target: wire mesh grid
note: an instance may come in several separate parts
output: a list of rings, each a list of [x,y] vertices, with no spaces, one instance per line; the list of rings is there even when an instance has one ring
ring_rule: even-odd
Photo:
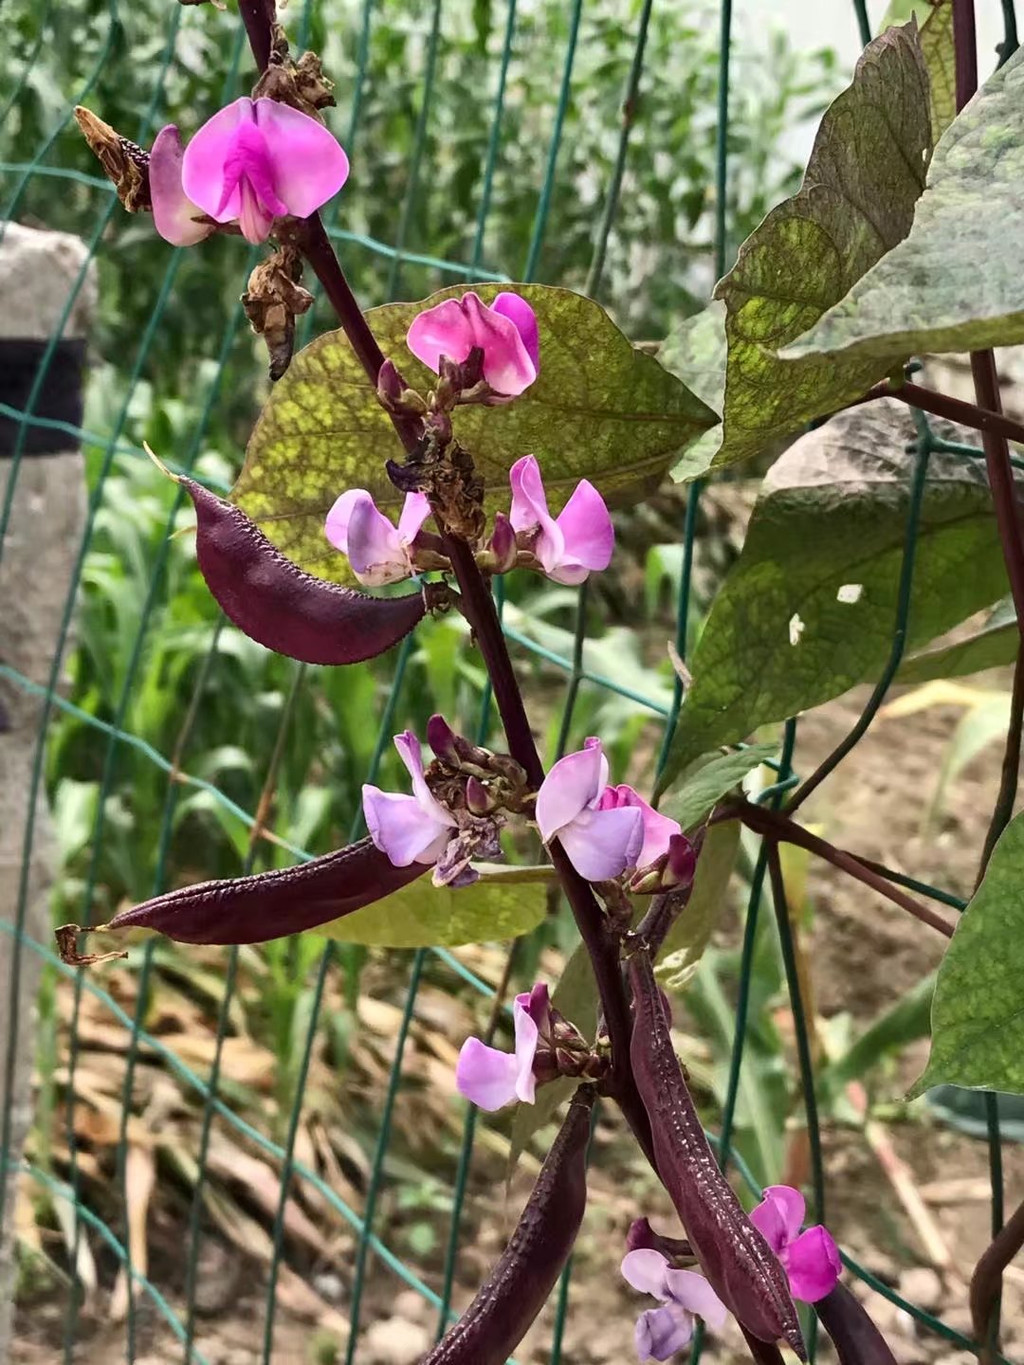
[[[29,863],[35,840],[36,797],[43,790],[45,729],[56,711],[69,714],[106,737],[102,794],[126,749],[133,749],[167,778],[154,891],[162,888],[174,810],[183,790],[203,791],[252,831],[244,870],[251,868],[262,830],[260,820],[216,785],[180,767],[203,688],[202,671],[170,757],[127,727],[130,699],[139,682],[158,580],[174,533],[176,505],[169,517],[114,717],[106,722],[62,696],[60,658],[110,469],[117,456],[144,457],[124,435],[131,399],[144,376],[184,255],[170,250],[135,350],[124,405],[102,432],[34,415],[42,381],[87,270],[81,268],[24,408],[0,407],[19,427],[0,519],[1,554],[28,431],[48,426],[97,448],[102,455],[49,678],[42,682],[0,665],[0,678],[43,701],[32,772],[17,918],[0,926],[16,942],[11,981],[3,984],[16,1037],[17,974],[25,954],[35,954],[72,981],[73,1007],[66,1124],[72,1165],[66,1182],[39,1164],[9,1161],[11,1095],[4,1096],[1,1181],[22,1170],[73,1211],[75,1240],[91,1231],[128,1271],[125,1359],[136,1360],[139,1299],[147,1298],[178,1340],[184,1359],[205,1360],[195,1343],[198,1246],[203,1234],[203,1180],[213,1124],[219,1123],[280,1165],[281,1180],[267,1285],[261,1360],[271,1361],[288,1192],[295,1181],[305,1182],[358,1234],[344,1362],[357,1360],[365,1287],[373,1259],[436,1309],[438,1333],[451,1319],[456,1260],[479,1116],[468,1107],[455,1177],[440,1293],[428,1285],[374,1231],[407,1039],[425,966],[430,956],[483,996],[493,990],[445,948],[415,951],[409,959],[406,992],[362,1208],[351,1207],[296,1151],[297,1124],[324,991],[337,960],[337,944],[323,946],[284,1139],[275,1140],[238,1114],[221,1088],[221,1060],[237,983],[239,950],[226,952],[215,1051],[204,1079],[142,1023],[155,950],[151,941],[142,952],[136,1012],[130,1015],[91,975],[62,966],[50,948],[25,932]],[[126,1241],[83,1201],[76,1158],[74,1073],[80,1044],[75,1024],[87,993],[131,1033],[125,1063],[117,1180],[127,1203],[125,1158],[134,1069],[143,1046],[203,1101],[203,1117],[188,1229],[188,1261],[184,1308],[177,1308],[132,1261]],[[500,262],[505,271],[486,268],[486,234],[501,157],[509,71],[522,13],[508,0],[493,84],[493,105],[471,249],[464,261],[407,250],[423,178],[439,41],[447,9],[435,0],[408,8],[425,22],[411,153],[393,240],[387,241],[328,222],[329,233],[343,252],[367,252],[385,265],[384,298],[400,297],[408,266],[428,268],[444,281],[534,279],[545,240],[573,79],[584,4],[576,0],[567,10],[560,82],[549,109],[544,179],[530,189],[536,201],[525,258]],[[720,1133],[711,1140],[756,1194],[756,1180],[731,1146],[747,1032],[752,960],[766,877],[771,877],[794,1022],[813,1173],[814,1219],[826,1219],[826,1193],[812,1062],[782,885],[763,846],[754,868],[745,918],[733,1049]],[[2,206],[2,222],[17,220],[29,189],[45,178],[87,194],[95,216],[87,244],[91,261],[118,206],[107,181],[62,167],[55,155],[59,133],[102,78],[125,38],[120,0],[106,0],[106,28],[91,71],[43,143],[1,167],[12,186]],[[572,657],[557,653],[506,623],[510,642],[566,675],[558,750],[564,750],[582,684],[616,691],[647,708],[663,732],[660,763],[664,761],[683,697],[678,678],[668,706],[585,668],[583,649],[587,625],[586,588],[580,589]],[[643,91],[645,50],[654,0],[626,7],[634,41],[622,98],[623,117],[598,223],[585,290],[599,296],[609,240],[615,226],[637,102]],[[919,413],[917,453],[889,662],[849,740],[856,744],[880,706],[903,655],[918,523],[931,450],[953,448],[937,440]],[[730,258],[726,216],[732,4],[722,0],[720,22],[714,251],[715,277],[722,276]],[[151,102],[134,136],[144,146],[167,115],[167,81],[181,55],[181,36],[206,16],[169,3],[163,44],[153,48]],[[192,470],[224,386],[225,363],[245,323],[237,307],[228,316],[199,415],[174,469]],[[345,147],[358,149],[366,89],[369,45],[378,5],[368,0],[360,7]],[[699,481],[690,488],[681,534],[685,549],[677,606],[677,649],[686,651],[697,513],[703,487]],[[411,643],[399,650],[366,778],[371,782],[404,706]],[[927,1328],[959,1347],[978,1353],[976,1344],[845,1256],[847,1268]],[[61,20],[52,3],[40,19],[38,40],[3,104],[0,127],[29,89],[37,56]],[[775,783],[759,798],[777,807],[796,780],[792,767],[798,727],[793,719],[786,724]],[[993,1230],[1003,1223],[999,1120],[993,1096],[988,1110]],[[271,792],[304,670],[295,669],[263,791]],[[105,830],[105,802],[100,799],[92,835],[93,858],[82,896],[82,922],[87,922]],[[555,1365],[562,1357],[571,1262],[559,1285],[548,1359]],[[304,46],[322,7],[309,0],[286,15],[296,47]],[[243,89],[247,53],[239,30],[222,89],[225,101]],[[79,1327],[77,1296],[69,1293],[64,1324],[64,1359],[72,1360]],[[948,892],[907,879],[910,884],[962,910],[963,902]],[[852,0],[862,41],[871,37],[864,0]],[[490,697],[485,686],[479,734],[491,732]],[[1012,4],[1004,4],[1008,44],[1015,40]],[[296,860],[314,856],[291,842],[278,840]],[[703,1346],[698,1333],[690,1358],[697,1362]],[[221,645],[217,627],[207,663]],[[981,453],[967,447],[956,451],[969,460]],[[350,833],[361,833],[358,812]]]

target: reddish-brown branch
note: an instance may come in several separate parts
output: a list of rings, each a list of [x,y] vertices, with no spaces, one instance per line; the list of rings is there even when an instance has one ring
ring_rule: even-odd
[[[987,402],[980,406],[909,382],[897,386],[886,380],[874,386],[850,407],[887,397],[896,399],[908,405],[982,432],[989,432],[1024,445],[1024,425],[1003,414],[999,409],[998,391],[994,403]]]

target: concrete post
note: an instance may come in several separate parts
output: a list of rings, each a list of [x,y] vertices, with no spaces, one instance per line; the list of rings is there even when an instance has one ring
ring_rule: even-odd
[[[0,510],[14,481],[12,512],[0,550],[0,662],[43,686],[49,679],[84,525],[86,498],[82,457],[72,437],[44,427],[28,427],[20,461],[11,460],[18,423],[0,415]],[[11,680],[0,679],[0,1136],[4,1131],[2,1107],[10,1096],[7,1161],[19,1161],[32,1116],[32,1081],[37,1029],[36,1002],[41,959],[7,931],[17,922],[32,770],[42,709],[42,701]],[[69,234],[34,230],[11,223],[3,226],[0,259],[0,400],[15,408],[23,407],[47,341],[56,332],[87,255],[84,244]],[[33,410],[37,416],[79,423],[81,407],[81,357],[97,290],[92,270],[72,305],[61,340]],[[54,840],[44,793],[39,789],[28,865],[24,934],[49,946],[51,939],[49,893],[54,873]],[[9,1359],[15,1286],[14,1211],[18,1178],[8,1173],[0,1216],[0,1362]]]

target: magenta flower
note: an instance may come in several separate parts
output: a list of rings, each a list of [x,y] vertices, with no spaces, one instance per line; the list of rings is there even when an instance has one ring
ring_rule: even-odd
[[[178,131],[171,125],[158,136],[151,155],[150,172],[154,217],[158,231],[178,246],[200,240],[192,221],[198,212],[220,223],[237,221],[245,239],[256,244],[268,238],[275,218],[287,216],[308,217],[339,190],[349,175],[348,157],[331,133],[321,123],[296,109],[273,100],[242,97],[216,114],[199,129],[182,154]]]
[[[829,1231],[822,1225],[815,1225],[801,1232],[805,1211],[805,1201],[801,1193],[790,1186],[779,1185],[765,1187],[762,1202],[750,1212],[750,1218],[778,1257],[787,1273],[793,1298],[812,1304],[827,1296],[837,1283],[843,1267],[838,1248]]]
[[[536,315],[526,300],[513,293],[499,293],[490,307],[484,304],[475,292],[469,291],[456,298],[451,298],[417,315],[407,333],[407,344],[414,356],[434,371],[439,372],[442,357],[459,364],[465,361],[476,346],[483,352],[483,379],[496,394],[508,397],[519,395],[536,380],[539,370],[539,336]]]
[[[693,1333],[694,1319],[698,1315],[711,1327],[720,1330],[727,1319],[727,1310],[706,1279],[696,1272],[673,1269],[665,1256],[653,1248],[628,1251],[621,1264],[621,1272],[631,1287],[660,1299],[661,1307],[643,1312],[637,1320],[635,1335],[637,1351],[640,1361],[666,1361],[689,1344]]]
[[[397,528],[376,506],[371,495],[363,489],[352,489],[341,495],[335,502],[326,518],[325,531],[328,541],[349,557],[352,569],[359,581],[369,586],[380,586],[408,578],[415,571],[410,556],[411,547],[431,509],[426,495],[420,492],[407,493]]]
[[[541,1032],[547,1030],[550,1017],[547,985],[538,982],[530,992],[517,994],[513,1006],[515,1049],[513,1055],[488,1046],[476,1037],[468,1037],[460,1051],[456,1071],[456,1087],[460,1094],[484,1110],[494,1111],[517,1099],[525,1103],[534,1103],[536,1082],[533,1067]]]
[[[396,749],[412,780],[413,795],[384,792],[374,785],[364,784],[362,791],[363,810],[368,830],[374,844],[398,868],[414,863],[433,864],[441,857],[452,837],[457,821],[432,795],[426,783],[419,741],[413,732],[405,731],[394,738]]]
[[[614,530],[603,498],[589,481],[581,480],[557,518],[551,517],[537,459],[531,455],[520,458],[510,469],[512,496],[510,519],[522,547],[533,552],[547,576],[560,583],[571,585],[582,583],[592,570],[603,570],[609,565],[614,547]]]

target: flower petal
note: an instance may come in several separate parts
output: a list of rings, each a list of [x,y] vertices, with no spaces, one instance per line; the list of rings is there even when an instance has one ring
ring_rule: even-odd
[[[607,780],[607,765],[600,742],[585,745],[584,749],[564,756],[551,767],[538,792],[536,804],[536,818],[543,840],[548,841],[586,808],[598,799]]]
[[[271,99],[261,98],[254,103],[256,124],[265,138],[274,190],[290,214],[302,218],[310,216],[343,186],[349,175],[349,158],[332,133],[317,120],[292,107]]]
[[[528,532],[538,528],[533,550],[545,571],[550,575],[562,561],[565,548],[561,530],[549,513],[545,492],[538,462],[534,456],[530,455],[517,460],[509,470],[512,499],[509,517],[513,527],[517,532]]]
[[[643,840],[643,826],[641,812],[634,807],[612,810],[585,810],[573,821],[558,832],[558,838],[573,865],[584,879],[593,882],[608,880],[618,876],[628,867],[634,866]]]
[[[763,1189],[763,1200],[772,1202],[779,1212],[788,1242],[799,1234],[806,1215],[806,1202],[800,1191],[787,1185],[770,1185]]]
[[[597,809],[636,808],[641,812],[644,836],[642,848],[639,852],[637,866],[643,869],[668,852],[671,837],[681,833],[680,825],[675,821],[658,813],[628,783],[609,788],[602,793]]]
[[[331,533],[332,517],[335,528],[344,527],[345,549],[353,571],[360,582],[370,586],[378,586],[403,580],[411,575],[411,563],[394,525],[376,506],[370,494],[360,490],[353,490],[355,496],[343,494],[327,517],[328,538],[333,539]],[[343,506],[346,498],[352,499]]]
[[[667,1258],[658,1251],[648,1248],[642,1248],[628,1252],[622,1260],[620,1269],[623,1276],[632,1288],[662,1300],[668,1300],[669,1296],[666,1280],[670,1267]]]
[[[436,799],[430,791],[425,779],[421,745],[414,732],[408,730],[394,737],[395,747],[412,780],[414,797],[423,811],[438,823],[448,827],[454,827],[456,823],[453,817]]]
[[[476,343],[472,327],[459,299],[452,298],[420,313],[415,317],[407,333],[407,346],[414,356],[434,371],[438,372],[442,355],[459,364],[465,360]]]
[[[461,1048],[456,1068],[456,1087],[459,1093],[483,1110],[494,1111],[515,1100],[517,1096],[518,1066],[516,1057],[488,1046],[475,1037],[468,1037]]]
[[[238,217],[242,206],[237,174],[238,167],[233,160],[239,127],[253,122],[253,102],[247,97],[242,97],[216,113],[196,132],[185,150],[182,168],[182,182],[185,193],[208,214],[219,222],[228,222]]]
[[[470,291],[462,296],[461,303],[472,330],[473,343],[483,350],[483,377],[493,390],[507,396],[517,396],[532,384],[537,376],[537,367],[529,352],[516,321],[483,304],[476,292]]]
[[[431,515],[431,508],[427,495],[417,490],[406,494],[397,528],[398,537],[402,545],[406,547],[411,546],[427,518]]]
[[[502,292],[496,296],[491,306],[494,312],[506,317],[514,323],[535,370],[539,372],[539,331],[536,315],[532,307],[524,298],[512,292]]]
[[[667,1361],[688,1344],[692,1336],[692,1321],[686,1313],[674,1304],[669,1304],[645,1312],[636,1320],[635,1339],[638,1356],[641,1362],[653,1360],[661,1362]]]
[[[538,1024],[531,1015],[528,1005],[524,1005],[522,996],[517,996],[513,1005],[515,1040],[516,1083],[515,1090],[516,1095],[522,1102],[535,1103],[535,1078],[533,1072],[533,1066],[539,1039]]]
[[[784,1217],[784,1211],[778,1202],[768,1197],[767,1188],[762,1202],[750,1211],[750,1220],[765,1238],[773,1252],[778,1256],[788,1242],[789,1238]]]
[[[563,536],[566,557],[589,570],[602,570],[608,567],[614,548],[614,530],[604,499],[591,483],[585,479],[580,481],[555,521]]]
[[[187,197],[182,184],[182,166],[184,153],[179,132],[175,125],[166,125],[157,135],[150,152],[149,178],[154,224],[159,234],[167,241],[178,246],[192,245],[202,240],[214,231],[212,224],[195,221],[203,211]]]
[[[384,792],[375,786],[366,783],[362,790],[363,811],[368,830],[375,846],[385,854],[395,867],[404,867],[416,862],[427,864],[435,862],[449,842],[450,830],[425,811],[415,797],[403,794]]]
[[[666,1292],[673,1302],[691,1314],[699,1316],[711,1327],[721,1331],[728,1317],[728,1311],[706,1278],[701,1274],[689,1270],[669,1269],[666,1274]]]
[[[841,1258],[834,1239],[823,1225],[814,1225],[789,1242],[784,1263],[794,1298],[813,1304],[830,1293],[838,1281],[842,1268]]]

